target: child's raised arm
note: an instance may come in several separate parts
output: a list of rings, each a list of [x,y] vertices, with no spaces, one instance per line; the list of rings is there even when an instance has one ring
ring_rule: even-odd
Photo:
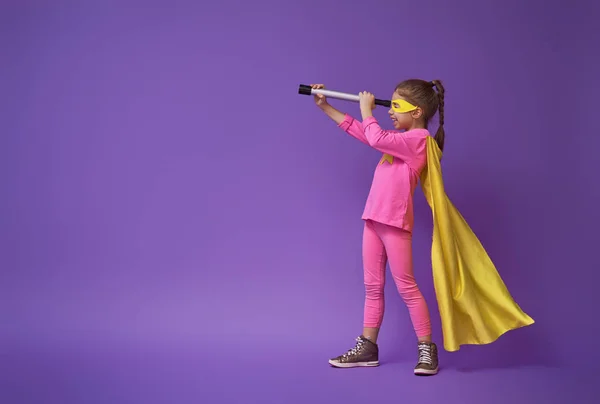
[[[359,93],[360,99],[361,114],[363,119],[362,126],[364,135],[369,145],[379,151],[400,158],[410,166],[414,168],[419,165],[419,160],[423,159],[426,153],[427,131],[417,129],[409,130],[405,132],[391,131],[382,129],[377,120],[373,117],[372,112],[375,106],[374,101],[374,96],[370,93],[363,92]]]
[[[337,124],[344,131],[365,144],[369,145],[364,133],[361,122],[356,120],[350,116],[338,110],[329,104],[325,96],[321,94],[314,95],[315,102],[319,108]],[[324,84],[314,84],[310,86],[315,89],[324,89]]]
[[[415,129],[404,132],[386,130],[382,129],[376,119],[372,116],[366,118],[362,123],[364,130],[364,134],[370,146],[379,151],[400,158],[413,168],[419,165],[421,159],[425,158],[427,143],[427,131],[423,129]]]

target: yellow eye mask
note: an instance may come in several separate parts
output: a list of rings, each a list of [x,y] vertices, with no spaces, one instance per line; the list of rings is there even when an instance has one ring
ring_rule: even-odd
[[[413,110],[417,109],[417,107],[406,101],[401,99],[396,99],[391,101],[391,107],[395,112],[402,113],[413,111]]]

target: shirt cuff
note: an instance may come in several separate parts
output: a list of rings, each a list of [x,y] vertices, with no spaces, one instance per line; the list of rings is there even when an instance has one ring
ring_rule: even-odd
[[[370,116],[363,120],[363,126],[373,123],[377,123],[377,119],[373,116]]]
[[[345,130],[345,129],[349,128],[352,123],[354,119],[348,114],[346,113],[343,120],[342,121],[338,126],[339,127]]]

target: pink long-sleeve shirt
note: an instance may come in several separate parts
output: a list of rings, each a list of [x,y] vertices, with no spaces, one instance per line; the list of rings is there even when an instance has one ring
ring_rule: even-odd
[[[427,129],[415,129],[403,132],[382,129],[374,117],[369,117],[361,122],[346,114],[344,120],[339,124],[340,128],[350,135],[384,154],[375,169],[371,187],[362,216],[364,220],[368,219],[403,229],[407,231],[412,231],[414,223],[413,208],[413,196],[421,172],[426,165],[427,155],[427,136],[431,136]]]

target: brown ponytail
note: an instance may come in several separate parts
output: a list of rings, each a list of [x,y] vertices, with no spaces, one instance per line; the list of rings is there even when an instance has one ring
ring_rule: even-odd
[[[432,83],[433,87],[437,88],[438,105],[439,121],[439,127],[434,137],[435,140],[442,151],[443,151],[444,147],[445,134],[444,125],[444,94],[445,90],[440,80],[433,80]]]

